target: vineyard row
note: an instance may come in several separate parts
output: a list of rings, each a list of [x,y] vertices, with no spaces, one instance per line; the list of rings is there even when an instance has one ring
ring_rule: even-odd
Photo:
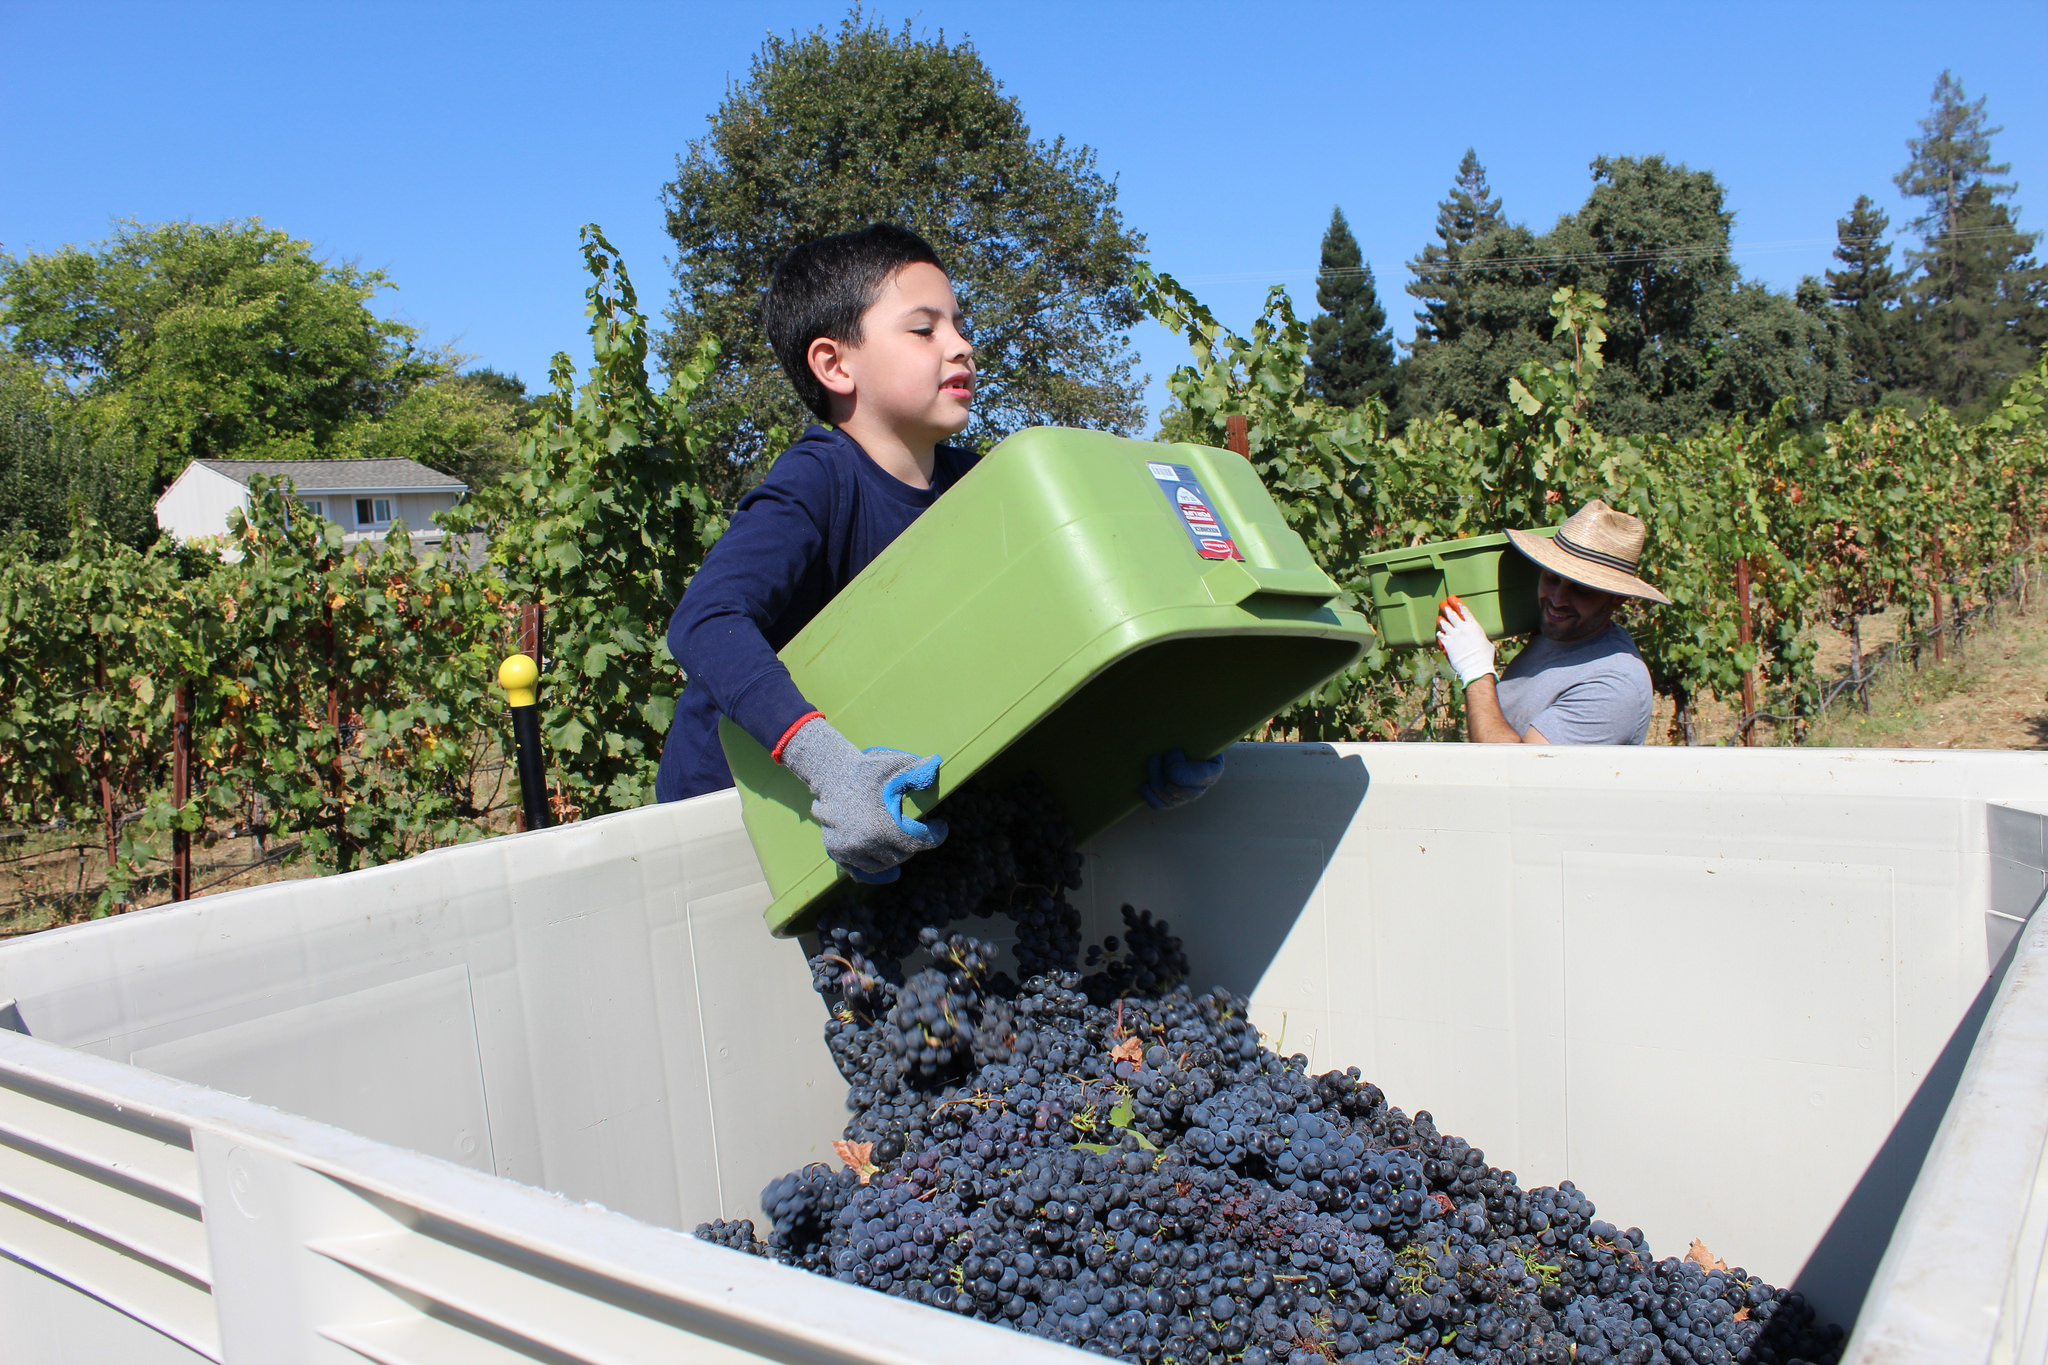
[[[1568,366],[1524,365],[1509,385],[1501,420],[1490,424],[1443,414],[1390,431],[1383,406],[1335,407],[1313,395],[1307,381],[1308,332],[1277,288],[1248,336],[1233,333],[1168,276],[1142,274],[1138,290],[1153,315],[1188,339],[1193,361],[1170,376],[1175,434],[1223,446],[1241,421],[1245,448],[1290,522],[1324,566],[1356,595],[1365,591],[1357,567],[1363,556],[1394,546],[1557,523],[1594,496],[1642,518],[1649,529],[1642,573],[1675,601],[1625,617],[1660,693],[1675,702],[1674,737],[1692,741],[1698,703],[1712,696],[1741,707],[1741,713],[1812,714],[1823,686],[1814,668],[1815,626],[1844,630],[1860,658],[1860,622],[1886,608],[1903,607],[1918,627],[1958,601],[1982,601],[2048,533],[2047,359],[2019,378],[1986,421],[1964,426],[1937,405],[1917,414],[1891,407],[1817,427],[1784,402],[1760,423],[1733,420],[1686,439],[1603,434],[1586,420],[1600,379],[1605,301],[1565,286],[1552,299],[1555,334],[1576,357]],[[1448,672],[1432,653],[1377,654],[1276,721],[1277,732],[1309,740],[1390,738],[1424,697],[1451,691]],[[1763,685],[1764,698],[1743,703],[1745,677]]]
[[[289,490],[258,483],[227,554],[165,544],[138,553],[82,527],[62,560],[0,565],[0,822],[96,824],[110,832],[102,910],[120,905],[167,835],[201,839],[258,827],[328,869],[380,862],[506,827],[508,720],[493,672],[518,639],[517,607],[544,603],[548,624],[541,720],[557,816],[600,813],[645,803],[681,680],[663,640],[669,611],[723,524],[697,464],[718,430],[692,403],[717,354],[710,342],[657,394],[646,381],[647,331],[628,278],[600,233],[585,230],[594,366],[580,388],[560,356],[544,421],[524,441],[518,470],[443,518],[448,530],[485,536],[494,548],[481,568],[414,551],[400,527],[380,546],[344,546],[338,527],[291,511]],[[1391,432],[1380,406],[1330,407],[1306,390],[1307,333],[1278,290],[1248,337],[1232,334],[1168,277],[1144,273],[1136,283],[1153,315],[1187,335],[1195,358],[1171,378],[1179,433],[1243,449],[1319,562],[1355,594],[1361,557],[1393,546],[1556,522],[1593,495],[1645,518],[1651,533],[1644,573],[1675,601],[1628,620],[1660,691],[1676,701],[1681,728],[1707,696],[1770,715],[1810,713],[1819,700],[1812,627],[1825,623],[1857,635],[1861,619],[1894,605],[1930,619],[1943,593],[1980,601],[2048,529],[2047,368],[2023,376],[1986,422],[1964,427],[1938,408],[1916,415],[1888,409],[1809,431],[1789,408],[1680,440],[1605,436],[1585,420],[1600,369],[1602,301],[1562,288],[1552,310],[1577,359],[1567,367],[1524,366],[1496,424],[1440,416]],[[1389,738],[1426,698],[1455,694],[1433,653],[1378,653],[1278,718],[1269,735],[1326,741]],[[1763,697],[1742,702],[1745,677],[1761,681]]]

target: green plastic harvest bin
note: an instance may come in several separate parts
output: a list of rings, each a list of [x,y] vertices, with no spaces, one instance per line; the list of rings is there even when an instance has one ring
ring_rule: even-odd
[[[904,532],[779,652],[801,692],[855,743],[943,756],[935,789],[906,799],[906,808],[921,816],[985,768],[998,781],[1034,771],[1062,801],[1080,839],[1097,833],[1137,806],[1147,756],[1170,747],[1211,756],[1362,656],[1372,632],[1284,522],[1253,468],[1240,456],[1209,448],[1139,442],[1093,432],[1041,427],[1012,435]],[[800,933],[813,906],[844,874],[827,858],[806,787],[742,730],[722,720],[720,736],[742,800],[745,823],[774,897],[765,917],[776,934]]]
[[[1506,533],[1419,545],[1370,555],[1360,561],[1365,571],[1377,629],[1383,646],[1396,649],[1435,646],[1437,611],[1448,596],[1456,594],[1493,640],[1534,631],[1540,622],[1535,596],[1538,570],[1534,562],[1513,547]],[[1549,537],[1557,528],[1543,528],[1533,533]]]

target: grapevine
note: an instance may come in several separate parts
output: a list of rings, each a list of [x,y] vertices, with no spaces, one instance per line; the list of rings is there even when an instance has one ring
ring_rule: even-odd
[[[1965,428],[1937,406],[1916,417],[1891,408],[1807,432],[1786,402],[1754,425],[1739,418],[1690,438],[1607,437],[1587,421],[1602,366],[1604,301],[1566,286],[1552,298],[1556,338],[1571,342],[1571,364],[1522,366],[1492,424],[1440,414],[1391,431],[1376,399],[1349,410],[1319,400],[1307,386],[1307,330],[1277,287],[1247,337],[1233,333],[1170,276],[1139,270],[1136,293],[1150,314],[1189,341],[1192,360],[1168,379],[1179,409],[1167,420],[1168,435],[1222,446],[1230,417],[1246,419],[1253,462],[1292,528],[1354,601],[1364,595],[1358,560],[1377,549],[1557,523],[1594,496],[1645,519],[1649,532],[1642,573],[1674,599],[1674,606],[1631,611],[1626,619],[1659,691],[1675,700],[1682,728],[1699,699],[1733,697],[1753,669],[1798,705],[1817,695],[1811,627],[1822,621],[1853,631],[1862,617],[1893,603],[1924,609],[1937,584],[1978,598],[2048,533],[2048,432],[2042,424],[2048,357],[2016,382],[1985,422]],[[1376,651],[1275,722],[1284,737],[1355,740],[1387,737],[1434,685],[1449,693],[1451,680],[1433,653]],[[1734,567],[1746,559],[1753,577],[1753,642],[1739,645]]]
[[[295,838],[300,859],[338,871],[492,833],[506,796],[502,761],[511,741],[494,669],[514,643],[507,615],[526,602],[547,607],[545,727],[554,783],[568,804],[592,813],[645,802],[681,678],[666,653],[664,626],[685,581],[723,525],[694,470],[706,436],[689,404],[716,350],[712,342],[658,395],[645,376],[647,329],[622,265],[597,228],[584,232],[594,370],[578,390],[566,355],[555,360],[556,392],[523,444],[516,474],[441,518],[452,548],[471,535],[492,546],[486,565],[415,550],[402,523],[378,544],[357,544],[297,502],[289,485],[252,479],[250,506],[217,542],[134,551],[85,524],[54,563],[23,555],[0,569],[0,816],[17,825],[100,824],[109,830],[109,878],[95,910],[121,907],[173,828],[209,842],[223,826]],[[183,687],[192,701],[192,798],[180,806],[169,798],[173,696]]]
[[[54,562],[19,555],[0,571],[0,821],[102,826],[111,870],[99,910],[120,906],[172,827],[208,840],[221,825],[276,831],[321,868],[349,868],[488,833],[502,797],[493,778],[509,738],[492,671],[512,642],[506,614],[529,602],[546,606],[543,708],[551,781],[563,804],[592,814],[644,803],[682,678],[665,649],[667,615],[724,523],[699,464],[728,417],[692,407],[716,350],[711,341],[657,393],[645,372],[649,330],[618,254],[595,227],[584,230],[593,367],[579,388],[566,355],[513,475],[442,519],[446,528],[492,546],[481,569],[413,550],[402,527],[380,546],[353,546],[281,488],[259,488],[225,546],[129,548],[82,524]],[[1587,420],[1602,369],[1603,302],[1562,288],[1551,310],[1571,363],[1521,368],[1492,423],[1436,416],[1393,431],[1378,404],[1333,408],[1306,388],[1307,331],[1278,289],[1247,336],[1234,334],[1169,277],[1144,271],[1135,283],[1148,310],[1189,339],[1193,362],[1172,375],[1175,436],[1222,445],[1230,417],[1246,419],[1253,462],[1288,523],[1355,603],[1365,592],[1358,561],[1393,546],[1557,522],[1593,495],[1645,518],[1650,530],[1644,571],[1675,603],[1626,618],[1683,737],[1699,700],[1733,697],[1751,670],[1795,713],[1815,703],[1814,625],[1857,631],[1869,614],[1896,605],[1927,622],[1938,592],[1949,608],[1982,599],[2035,558],[2048,526],[2048,361],[2019,377],[1985,421],[1965,427],[1943,411],[1882,410],[1811,430],[1784,404],[1758,423],[1736,420],[1684,440],[1607,437]],[[1274,719],[1271,737],[1353,741],[1456,729],[1456,687],[1433,653],[1378,650]],[[179,808],[168,800],[172,701],[181,686],[192,696],[194,798]],[[1033,911],[1034,963],[1065,959],[1049,891],[1019,883],[1007,893]],[[1746,560],[1753,585],[1751,644],[1740,644],[1733,570]]]

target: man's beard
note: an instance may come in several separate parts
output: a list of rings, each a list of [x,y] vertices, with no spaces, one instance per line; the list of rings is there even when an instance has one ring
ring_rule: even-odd
[[[1553,626],[1539,602],[1539,632],[1543,637],[1559,644],[1578,643],[1602,633],[1612,623],[1613,613],[1608,613],[1605,619],[1591,618],[1582,615],[1574,618],[1569,627]]]

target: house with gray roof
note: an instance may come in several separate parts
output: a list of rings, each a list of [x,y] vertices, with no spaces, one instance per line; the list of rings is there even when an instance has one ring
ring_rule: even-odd
[[[251,506],[250,479],[258,474],[291,480],[298,504],[340,525],[348,542],[381,541],[395,520],[403,520],[416,547],[436,546],[444,537],[433,517],[454,506],[468,490],[464,482],[406,458],[281,461],[194,459],[155,502],[156,521],[167,534],[186,541],[227,534],[229,511]]]

